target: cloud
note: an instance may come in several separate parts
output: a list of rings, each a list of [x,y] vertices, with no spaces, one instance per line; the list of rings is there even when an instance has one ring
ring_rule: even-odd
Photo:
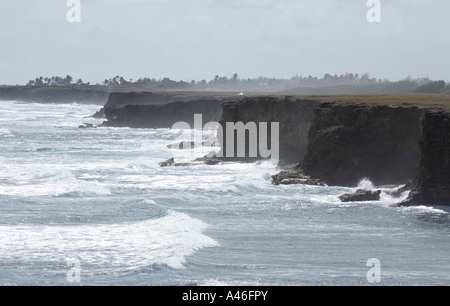
[[[9,59],[0,63],[0,83],[22,83],[39,75],[73,75],[92,82],[98,82],[118,74],[128,78],[148,77],[182,79],[211,79],[215,74],[230,75],[236,71],[242,77],[272,76],[277,77],[289,77],[296,74],[317,75],[351,72],[368,73],[377,77],[397,79],[408,75],[450,79],[449,65],[444,59],[450,48],[448,37],[450,26],[450,3],[442,0],[429,1],[415,0],[382,0],[382,23],[370,24],[366,19],[368,8],[365,0],[195,0],[82,0],[82,23],[72,24],[65,19],[68,8],[63,1],[40,0],[34,1],[15,0],[2,5],[0,17],[7,26],[0,29],[2,44],[2,59]]]

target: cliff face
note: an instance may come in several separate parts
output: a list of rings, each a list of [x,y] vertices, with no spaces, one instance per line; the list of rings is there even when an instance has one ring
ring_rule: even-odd
[[[306,175],[325,181],[329,185],[349,186],[353,187],[363,178],[370,178],[375,185],[391,184],[404,184],[414,176],[419,163],[420,153],[418,144],[421,133],[420,119],[424,113],[424,109],[413,106],[398,105],[400,106],[381,105],[334,103],[323,103],[315,112],[315,118],[309,136],[308,151],[301,164]]]
[[[234,158],[230,158],[226,156],[227,146],[227,140],[226,124],[241,122],[245,124],[251,122],[255,122],[259,129],[259,124],[264,122],[268,123],[268,141],[267,148],[269,148],[272,140],[270,133],[271,129],[271,123],[275,122],[279,123],[279,156],[281,164],[298,163],[306,153],[308,141],[308,133],[314,118],[314,110],[320,103],[315,101],[295,99],[288,97],[264,96],[266,97],[252,97],[246,98],[238,102],[223,103],[223,114],[220,123],[224,131],[223,142],[221,145],[223,154],[225,159],[238,160],[236,151],[238,146],[237,137],[234,137],[234,147],[235,151]],[[246,151],[246,157],[239,159],[241,160],[250,161],[255,159],[249,157],[249,135],[246,135],[245,143]],[[258,159],[260,155],[258,151]]]
[[[138,104],[122,105],[104,108],[105,116],[109,120],[103,124],[106,126],[140,128],[171,128],[175,122],[187,122],[193,129],[194,125],[194,114],[202,114],[204,124],[211,121],[217,122],[221,116],[222,110],[221,102],[217,100],[206,100],[186,102],[179,102],[143,105]]]
[[[104,105],[108,98],[109,92],[105,89],[85,88],[70,86],[44,86],[40,87],[18,86],[7,86],[5,87],[0,87],[0,100],[11,100],[28,102],[49,103],[75,103],[95,104]]]
[[[419,167],[409,197],[403,205],[443,205],[450,206],[450,112],[442,110],[428,111],[424,116],[422,121],[423,129],[423,133],[420,142],[421,157]]]
[[[141,128],[170,128],[176,122],[185,122],[189,124],[193,127],[195,114],[202,114],[203,125],[211,121],[218,122],[221,117],[222,111],[222,102],[227,101],[232,101],[242,99],[234,94],[226,94],[202,92],[117,92],[110,94],[108,101],[104,107],[104,111],[107,121],[103,124],[107,126]]]

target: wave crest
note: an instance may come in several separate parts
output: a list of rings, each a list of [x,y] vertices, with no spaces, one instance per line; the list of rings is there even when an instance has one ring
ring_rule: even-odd
[[[76,258],[80,260],[82,266],[100,270],[93,272],[102,273],[110,269],[114,271],[139,269],[156,264],[168,266],[175,269],[183,268],[186,257],[203,248],[218,246],[217,242],[202,233],[208,225],[185,214],[169,211],[167,215],[160,218],[134,223],[73,226],[0,226],[0,260],[18,260],[25,263],[38,261],[64,263],[67,258]]]

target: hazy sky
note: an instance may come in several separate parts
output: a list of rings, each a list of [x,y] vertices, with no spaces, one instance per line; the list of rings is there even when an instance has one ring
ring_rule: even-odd
[[[381,0],[381,23],[367,22],[367,0],[81,0],[81,23],[68,23],[66,16],[69,9],[65,0],[13,0],[0,3],[0,84],[22,84],[39,76],[69,75],[94,83],[119,75],[134,80],[142,77],[159,78],[168,77],[175,80],[211,80],[215,75],[230,76],[236,72],[242,78],[263,76],[289,78],[295,75],[311,75],[320,77],[324,74],[367,73],[374,77],[395,80],[408,76],[450,80],[450,0]]]

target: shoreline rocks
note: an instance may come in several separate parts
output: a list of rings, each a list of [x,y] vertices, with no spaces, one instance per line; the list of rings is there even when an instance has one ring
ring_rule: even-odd
[[[304,175],[303,171],[299,168],[293,168],[295,169],[284,170],[277,174],[272,176],[272,184],[277,186],[280,185],[305,185],[322,186],[326,186],[325,183],[319,180],[310,178],[309,176]]]
[[[380,201],[380,198],[381,190],[374,191],[359,189],[354,193],[350,194],[346,194],[339,196],[339,199],[343,202],[359,202],[376,201]]]

